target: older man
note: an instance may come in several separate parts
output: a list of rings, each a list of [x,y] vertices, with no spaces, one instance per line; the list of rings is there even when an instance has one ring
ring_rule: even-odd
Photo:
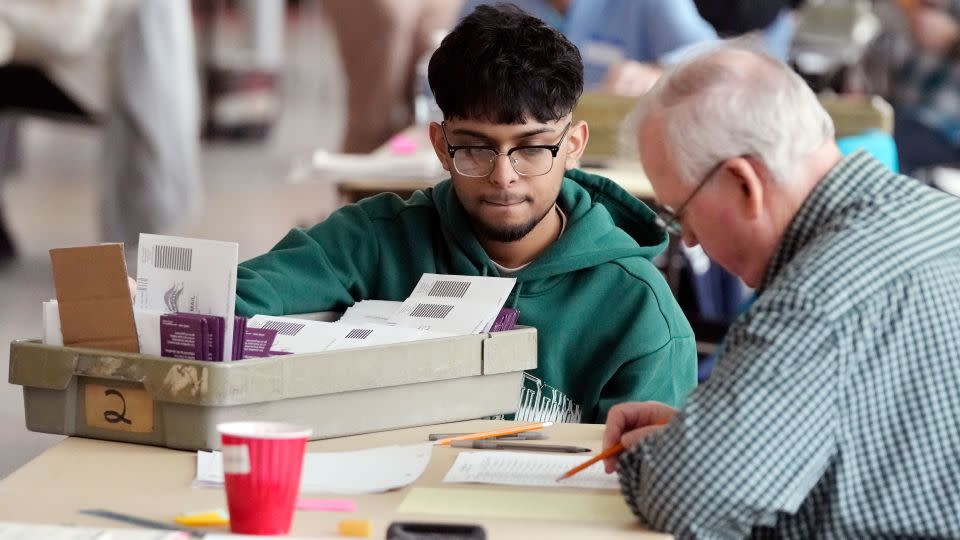
[[[712,379],[692,393],[680,411],[655,403],[623,404],[610,410],[604,446],[622,443],[630,449],[606,468],[618,466],[624,495],[637,516],[681,538],[732,538],[767,535],[786,538],[960,537],[960,433],[956,417],[960,406],[960,200],[893,173],[863,152],[842,158],[834,142],[832,122],[802,80],[778,61],[730,45],[675,69],[659,82],[639,111],[640,154],[659,200],[670,207],[661,218],[690,245],[700,244],[716,260],[758,290],[758,300],[732,327]]]

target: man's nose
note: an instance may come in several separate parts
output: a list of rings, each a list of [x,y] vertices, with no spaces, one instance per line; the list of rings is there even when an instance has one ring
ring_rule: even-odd
[[[493,169],[489,176],[490,182],[503,186],[507,186],[519,180],[519,176],[512,163],[513,157],[506,154],[499,154],[494,158]]]

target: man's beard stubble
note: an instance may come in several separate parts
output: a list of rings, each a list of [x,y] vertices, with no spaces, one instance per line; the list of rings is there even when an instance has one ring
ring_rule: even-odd
[[[537,218],[532,219],[526,223],[517,226],[509,227],[499,227],[491,226],[472,216],[470,218],[475,234],[480,238],[492,241],[504,243],[516,242],[522,239],[534,229],[556,206],[556,201],[554,204],[550,205],[545,212]]]

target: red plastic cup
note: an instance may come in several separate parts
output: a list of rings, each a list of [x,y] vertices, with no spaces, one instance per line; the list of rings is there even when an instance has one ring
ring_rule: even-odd
[[[217,425],[217,429],[221,434],[224,475],[231,531],[238,534],[261,535],[287,535],[291,527],[297,497],[299,490],[306,443],[311,433],[310,429],[300,426],[271,422],[231,422]]]

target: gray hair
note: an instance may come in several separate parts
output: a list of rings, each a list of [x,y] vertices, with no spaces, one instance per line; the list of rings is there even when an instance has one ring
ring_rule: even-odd
[[[664,119],[664,145],[682,180],[690,184],[696,183],[714,166],[723,160],[742,155],[752,155],[762,160],[777,182],[787,182],[793,177],[796,167],[815,151],[834,138],[834,124],[807,84],[787,66],[775,59],[735,40],[726,42],[718,47],[689,61],[677,65],[665,73],[639,104],[634,117],[634,132],[652,114]]]

